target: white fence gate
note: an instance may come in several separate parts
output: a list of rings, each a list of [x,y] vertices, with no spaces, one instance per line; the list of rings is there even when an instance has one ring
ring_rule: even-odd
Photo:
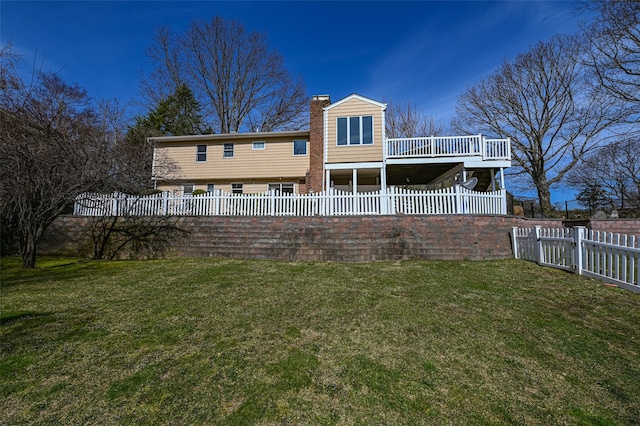
[[[533,228],[512,228],[513,253],[515,258],[534,261],[541,265],[563,269],[599,279],[616,284],[621,287],[640,294],[640,237],[588,230],[584,227],[564,228],[544,228],[537,226]]]

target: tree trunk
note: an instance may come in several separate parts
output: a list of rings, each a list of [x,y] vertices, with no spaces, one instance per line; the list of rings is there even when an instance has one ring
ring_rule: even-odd
[[[539,184],[537,188],[539,202],[542,214],[546,217],[549,217],[553,211],[553,208],[551,204],[550,197],[550,190],[548,185]]]
[[[37,252],[37,239],[35,233],[29,232],[25,239],[21,241],[21,245],[20,249],[21,255],[23,261],[22,268],[27,269],[35,268]]]

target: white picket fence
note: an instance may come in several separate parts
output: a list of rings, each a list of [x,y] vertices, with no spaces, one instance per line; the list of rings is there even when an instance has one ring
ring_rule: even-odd
[[[567,270],[613,283],[623,288],[640,293],[640,237],[588,230],[584,227],[564,228],[544,228],[537,226],[533,228],[520,228],[514,227],[512,231],[513,257],[537,262],[538,264]]]
[[[73,214],[81,216],[149,216],[172,215],[208,216],[229,215],[256,216],[323,216],[346,215],[417,214],[506,214],[506,192],[502,190],[491,192],[479,192],[471,191],[460,186],[432,191],[417,191],[391,187],[384,191],[355,194],[332,189],[324,193],[306,194],[285,194],[274,191],[256,194],[234,194],[218,190],[214,192],[201,195],[176,195],[166,192],[145,196],[135,196],[117,193],[113,194],[102,194],[88,193],[80,195],[76,200]]]

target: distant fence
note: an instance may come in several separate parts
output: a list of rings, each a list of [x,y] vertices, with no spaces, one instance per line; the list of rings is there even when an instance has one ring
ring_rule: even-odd
[[[135,196],[117,193],[113,194],[100,194],[86,193],[77,198],[74,207],[74,215],[83,216],[159,216],[164,215],[187,216],[322,216],[347,215],[414,214],[483,214],[502,215],[506,214],[506,192],[502,190],[491,192],[475,192],[459,186],[433,191],[417,191],[392,187],[384,191],[364,193],[352,193],[332,189],[327,192],[311,194],[285,194],[274,191],[257,194],[234,194],[218,190],[213,192],[201,195],[174,195],[167,192],[146,196]]]
[[[537,226],[533,228],[512,228],[512,240],[514,257],[527,260],[534,261],[541,265],[554,267],[614,283],[623,288],[640,293],[640,239],[632,235],[625,235],[589,230],[584,227],[564,228],[544,228]]]

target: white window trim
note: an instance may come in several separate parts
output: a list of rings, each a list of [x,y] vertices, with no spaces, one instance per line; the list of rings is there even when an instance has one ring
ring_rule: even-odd
[[[273,185],[277,185],[280,187],[276,190],[283,194],[282,190],[282,186],[285,185],[291,185],[292,187],[292,193],[295,194],[296,192],[296,186],[295,182],[269,182],[267,185],[267,190],[271,190],[270,186]]]
[[[308,156],[309,146],[308,140],[298,139],[296,140],[294,140],[293,143],[292,152],[293,156]],[[303,154],[296,154],[295,151],[295,142],[301,142],[304,141],[305,143],[305,153]]]
[[[208,154],[208,146],[205,144],[197,144],[196,147],[196,157],[195,159],[196,163],[205,163],[207,162]],[[198,157],[200,154],[204,154],[205,159],[203,160],[199,160]],[[198,147],[201,147],[202,145],[205,149],[204,152],[200,152],[198,151]]]
[[[236,144],[227,142],[228,143],[223,143],[223,158],[234,158],[235,156],[235,145]],[[231,146],[231,154],[233,155],[229,156],[225,155],[226,154],[225,145],[227,145],[230,144]]]
[[[336,146],[339,147],[371,146],[375,145],[375,136],[374,138],[375,130],[375,117],[371,114],[372,115],[352,116],[342,116],[336,117],[336,125],[335,129],[336,133]],[[338,145],[338,119],[346,119],[347,125],[347,143],[344,145]],[[350,130],[351,124],[350,118],[358,117],[359,121],[359,129],[360,143],[356,144],[351,144],[351,134]],[[363,143],[363,117],[371,117],[371,143]]]
[[[266,148],[266,141],[253,141],[252,144],[252,150],[265,150]],[[260,148],[256,148],[256,144],[262,144],[262,147]]]
[[[234,193],[234,185],[240,185],[241,192],[236,194],[244,194],[244,187],[243,182],[232,182],[231,185],[230,189],[232,194]]]
[[[196,189],[196,187],[195,183],[183,183],[182,186],[181,191],[183,196],[190,195],[192,195],[193,191],[197,190]],[[190,193],[185,193],[185,186],[191,186],[192,188],[192,192]]]

